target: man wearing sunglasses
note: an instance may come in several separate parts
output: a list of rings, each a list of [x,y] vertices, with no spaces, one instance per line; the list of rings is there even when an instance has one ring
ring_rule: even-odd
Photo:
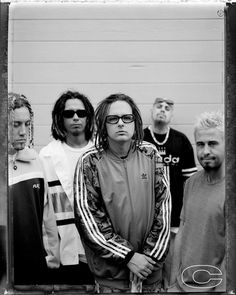
[[[86,96],[78,92],[67,91],[61,95],[55,103],[52,113],[52,122],[51,129],[53,140],[39,152],[45,171],[48,183],[48,193],[52,200],[54,211],[57,221],[58,234],[60,238],[59,251],[60,268],[51,272],[51,279],[53,284],[93,284],[93,277],[88,267],[84,250],[79,233],[75,225],[74,212],[73,189],[73,181],[75,168],[81,154],[93,145],[94,115],[94,110],[92,105]]]
[[[170,127],[170,124],[173,117],[174,105],[174,100],[159,97],[155,99],[151,112],[151,116],[152,124],[144,129],[144,140],[154,144],[161,155],[161,160],[165,167],[167,175],[169,178],[172,201],[171,228],[171,241],[173,241],[178,229],[180,222],[180,216],[183,200],[183,193],[184,183],[187,178],[194,174],[197,170],[195,162],[193,148],[188,138],[181,132]],[[171,249],[170,251],[164,267],[165,281],[169,279],[169,257],[171,254]]]
[[[162,265],[168,249],[170,214],[170,202],[169,185],[166,178],[163,167],[158,161],[159,155],[152,144],[142,142],[143,133],[141,115],[134,101],[127,95],[119,93],[110,95],[99,104],[95,115],[97,127],[96,142],[95,146],[83,154],[75,173],[75,215],[84,243],[89,265],[95,277],[98,293],[147,292],[155,292],[160,291],[162,278]]]

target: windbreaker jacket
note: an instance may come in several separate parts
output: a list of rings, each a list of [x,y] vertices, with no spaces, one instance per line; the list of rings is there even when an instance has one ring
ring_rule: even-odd
[[[153,257],[160,266],[167,254],[169,240],[170,228],[171,201],[169,187],[163,168],[158,162],[160,158],[158,152],[152,144],[144,143],[139,147],[132,149],[126,159],[122,159],[113,154],[110,150],[99,152],[94,147],[84,153],[76,170],[75,177],[75,210],[77,225],[83,239],[90,268],[99,283],[112,286],[112,280],[116,280],[116,286],[125,287],[129,281],[129,270],[127,264],[135,251]],[[154,272],[147,283],[152,283],[156,281]]]
[[[13,213],[13,227],[14,249],[14,256],[15,282],[16,284],[20,276],[29,283],[39,283],[40,277],[40,271],[45,273],[46,261],[49,268],[57,268],[59,265],[57,260],[58,252],[58,237],[55,217],[52,213],[52,204],[46,193],[46,183],[44,179],[43,169],[39,160],[36,152],[32,149],[25,148],[24,150],[18,152],[14,166],[12,161],[9,161],[9,196],[11,201]],[[44,241],[42,233],[44,231]]]
[[[58,233],[60,238],[59,241],[60,254],[58,258],[62,265],[75,265],[79,263],[79,254],[85,255],[84,250],[82,245],[79,233],[75,225],[74,210],[73,183],[73,177],[72,179],[68,160],[61,141],[57,140],[53,140],[40,151],[39,155],[43,165],[48,185],[48,191],[49,197],[52,201],[54,213],[56,217]]]

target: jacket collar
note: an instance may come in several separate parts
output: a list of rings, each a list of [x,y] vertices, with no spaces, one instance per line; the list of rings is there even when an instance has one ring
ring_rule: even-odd
[[[67,159],[67,157],[62,145],[62,142],[58,140],[54,140],[49,144],[46,155],[51,157],[52,162],[57,176],[60,181],[63,188],[71,203],[73,203],[73,189],[72,191],[73,183],[73,179],[71,179],[70,175],[70,170],[69,163]]]
[[[27,148],[24,149],[17,152],[15,159],[15,161],[28,162],[29,162],[36,159],[37,155],[36,151],[33,149],[31,149],[27,147]]]
[[[130,146],[127,156],[123,157],[121,157],[115,153],[115,152],[110,149],[109,148],[105,151],[108,156],[113,159],[117,161],[124,161],[130,159],[133,155],[136,149],[135,142],[133,141]]]

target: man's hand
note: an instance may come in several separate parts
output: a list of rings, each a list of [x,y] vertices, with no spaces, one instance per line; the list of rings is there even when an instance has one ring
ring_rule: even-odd
[[[147,278],[152,272],[154,268],[155,262],[152,258],[136,252],[128,263],[127,266],[131,271],[133,273],[138,277],[143,280]]]

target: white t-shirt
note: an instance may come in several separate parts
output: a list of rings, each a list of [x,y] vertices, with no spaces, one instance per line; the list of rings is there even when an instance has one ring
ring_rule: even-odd
[[[87,145],[81,148],[74,148],[70,146],[65,143],[62,143],[63,148],[67,156],[69,163],[71,177],[73,180],[74,176],[75,168],[79,159],[82,154],[92,146],[93,146],[93,142],[91,141],[89,141]],[[88,263],[84,254],[84,250],[83,248],[82,253],[79,253],[79,260],[85,263]]]
[[[87,145],[81,148],[74,148],[70,146],[65,143],[62,144],[64,150],[68,158],[71,174],[72,179],[74,176],[75,168],[80,157],[83,153],[91,147],[93,146],[93,142],[91,141],[89,141]]]

